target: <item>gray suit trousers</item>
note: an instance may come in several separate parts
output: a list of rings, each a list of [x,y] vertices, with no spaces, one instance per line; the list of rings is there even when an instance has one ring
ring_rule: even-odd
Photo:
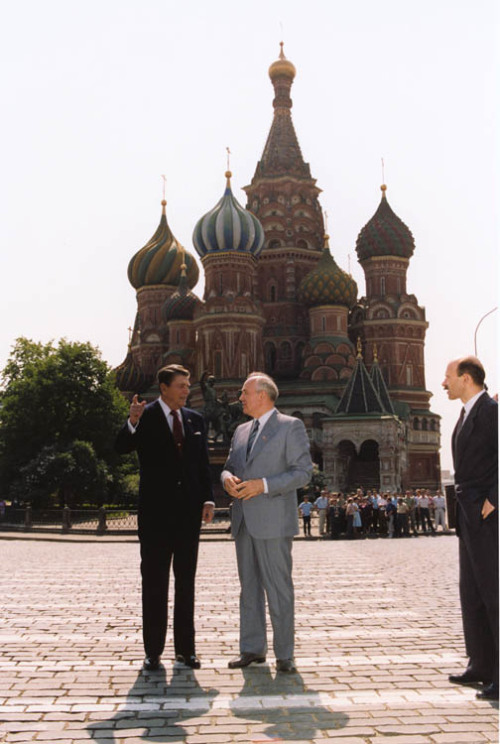
[[[266,595],[273,629],[273,649],[277,659],[292,659],[294,655],[294,591],[292,579],[292,537],[284,537],[260,539],[252,537],[248,532],[243,519],[235,539],[239,576],[241,585],[240,600],[240,653],[246,652],[265,655],[267,651],[265,602]]]

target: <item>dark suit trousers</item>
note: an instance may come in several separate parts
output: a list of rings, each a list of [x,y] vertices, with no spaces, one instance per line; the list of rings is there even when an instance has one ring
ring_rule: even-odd
[[[499,626],[498,585],[499,578],[498,567],[498,512],[496,511],[485,520],[473,520],[467,521],[460,515],[459,559],[460,565],[460,594],[466,650],[469,660],[468,670],[473,674],[483,679],[498,682]]]
[[[175,583],[174,610],[174,653],[189,656],[195,653],[194,605],[195,581],[199,539],[199,531],[191,527],[184,531],[177,522],[177,534],[168,534],[141,539],[142,608],[143,612],[143,637],[146,656],[160,656],[164,650],[167,627],[169,579],[170,569],[172,563]]]

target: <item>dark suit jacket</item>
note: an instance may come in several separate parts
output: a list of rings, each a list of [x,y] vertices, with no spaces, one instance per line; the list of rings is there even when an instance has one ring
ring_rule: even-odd
[[[452,437],[452,443],[457,501],[460,508],[458,516],[459,522],[463,518],[474,521],[479,520],[482,505],[486,497],[496,507],[498,507],[498,404],[485,391],[476,402],[466,419],[459,433],[455,430]]]
[[[178,529],[195,536],[199,530],[203,504],[213,498],[204,420],[198,412],[187,408],[181,409],[185,436],[182,459],[177,456],[172,433],[160,404],[158,400],[146,406],[135,433],[131,434],[127,422],[120,431],[114,447],[121,455],[137,450],[140,468],[139,503],[138,508],[139,536],[141,540],[161,536],[169,532],[173,535]]]

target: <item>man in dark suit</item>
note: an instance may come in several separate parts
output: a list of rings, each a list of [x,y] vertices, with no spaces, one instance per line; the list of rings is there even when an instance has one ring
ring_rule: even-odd
[[[449,677],[452,683],[473,685],[482,682],[485,686],[476,694],[479,699],[498,700],[499,611],[498,536],[498,403],[487,394],[484,384],[485,370],[476,357],[466,357],[452,362],[447,367],[443,384],[450,400],[460,399],[464,405],[452,437],[457,514],[457,534],[459,538],[460,594],[466,651],[470,661],[464,673]]]
[[[240,656],[229,662],[229,668],[244,668],[253,662],[264,662],[267,650],[265,608],[266,596],[273,629],[273,643],[278,672],[296,672],[294,657],[294,591],[292,579],[292,537],[298,533],[297,489],[307,484],[312,474],[312,465],[309,442],[303,422],[296,418],[282,414],[274,408],[279,391],[273,380],[263,373],[253,373],[245,382],[240,396],[245,414],[252,417],[253,421],[242,424],[235,430],[230,450],[221,478],[226,491],[233,497],[231,528],[235,539],[240,585]]]
[[[179,365],[171,365],[160,370],[158,374],[160,397],[152,403],[138,402],[137,394],[131,403],[129,419],[119,433],[115,445],[118,452],[122,454],[137,450],[140,467],[138,522],[141,558],[143,627],[143,637],[146,657],[143,666],[148,670],[157,669],[164,649],[167,625],[167,609],[170,566],[172,562],[175,581],[174,622],[174,643],[176,660],[192,668],[200,668],[200,663],[195,651],[194,606],[195,577],[201,521],[210,522],[213,517],[214,507],[204,422],[202,416],[195,411],[184,407],[190,388],[189,371]]]

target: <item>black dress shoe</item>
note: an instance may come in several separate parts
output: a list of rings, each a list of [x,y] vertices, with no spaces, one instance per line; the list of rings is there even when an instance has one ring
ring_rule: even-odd
[[[277,671],[287,673],[296,673],[297,669],[293,659],[286,659],[282,660],[278,659],[276,662]]]
[[[449,675],[449,681],[454,684],[469,685],[473,685],[478,684],[484,682],[484,680],[471,673],[466,671],[464,673],[456,675]]]
[[[146,656],[143,664],[143,668],[147,671],[154,671],[159,669],[160,663],[160,656]]]
[[[176,654],[176,661],[185,665],[193,669],[201,669],[201,663],[199,659],[196,655],[190,655]]]
[[[481,690],[476,693],[476,698],[486,700],[499,700],[499,688],[498,683],[491,683],[486,686]]]
[[[232,660],[228,663],[228,667],[231,669],[243,668],[249,666],[252,662],[258,663],[262,663],[266,661],[265,655],[244,652],[240,654],[240,656]]]

